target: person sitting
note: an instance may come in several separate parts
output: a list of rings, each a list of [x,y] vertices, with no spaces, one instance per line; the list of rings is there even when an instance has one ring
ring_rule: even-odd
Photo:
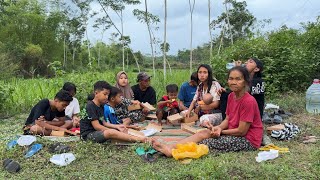
[[[137,82],[139,83],[131,87],[134,94],[134,100],[137,100],[142,103],[148,102],[149,104],[154,105],[156,104],[156,93],[153,87],[151,86],[150,85],[150,78],[151,78],[148,74],[144,72],[140,72],[137,76]]]
[[[116,129],[106,127],[104,124],[105,120],[104,119],[104,104],[106,103],[112,86],[105,81],[99,81],[94,84],[94,99],[88,102],[86,106],[86,115],[80,122],[80,135],[83,140],[90,140],[94,142],[101,143],[105,142],[109,140],[114,139],[133,142],[146,142],[147,138],[141,137],[132,136],[126,133],[126,129],[124,125],[117,125]]]
[[[30,134],[45,135],[47,136],[51,134],[52,130],[61,131],[65,131],[73,126],[71,121],[67,122],[65,120],[65,109],[73,99],[69,92],[64,90],[60,90],[55,96],[53,100],[45,99],[40,100],[32,109],[25,123],[24,130],[24,134]]]
[[[208,129],[199,132],[178,142],[177,144],[182,144],[192,142],[208,145],[210,151],[215,150],[224,152],[235,151],[249,151],[258,149],[261,144],[263,132],[263,127],[257,103],[255,99],[246,91],[250,83],[248,71],[245,68],[237,66],[229,70],[228,77],[228,84],[232,92],[229,96],[226,114],[228,114],[221,124],[217,126],[213,126],[209,123],[206,125]],[[166,156],[171,157],[172,155],[171,151],[176,147],[176,144],[168,145],[160,143],[157,139],[153,139],[152,144],[155,149],[165,154]]]
[[[218,108],[219,108],[220,101],[220,97],[218,94],[218,92],[221,87],[219,83],[214,79],[212,69],[209,65],[205,64],[203,64],[199,66],[197,71],[198,75],[197,76],[199,84],[192,102],[189,108],[186,113],[182,113],[187,117],[189,117],[192,110],[195,108],[195,113],[197,113],[200,119],[205,113],[207,118],[210,116],[210,119],[216,123],[214,124],[218,124],[222,121],[222,117],[221,112]],[[208,93],[210,93],[212,97],[212,101],[207,104],[199,104],[199,102],[203,102],[203,96]]]
[[[158,121],[159,124],[162,125],[162,119],[167,119],[167,116],[179,113],[179,109],[177,100],[176,100],[178,92],[178,86],[175,84],[170,84],[166,86],[166,89],[167,95],[164,95],[157,104],[158,108],[156,112],[156,114]]]
[[[179,103],[179,107],[180,111],[187,110],[189,107],[192,101],[196,91],[197,87],[197,72],[193,72],[191,76],[189,82],[185,82],[181,85],[180,90],[178,95]]]
[[[79,115],[80,111],[80,107],[78,99],[74,97],[76,93],[76,87],[74,83],[68,82],[64,83],[64,84],[62,89],[68,91],[72,97],[73,99],[66,108],[65,111],[66,118],[71,120],[73,124],[73,127],[78,127],[80,124],[80,119]]]
[[[108,127],[116,127],[112,125],[115,125],[120,124],[129,125],[131,122],[130,118],[120,119],[117,116],[115,111],[115,107],[120,104],[122,100],[121,95],[122,97],[122,91],[119,89],[115,87],[112,87],[110,91],[110,93],[108,97],[108,103],[104,105],[104,117],[107,123],[105,123],[105,126]]]
[[[122,92],[122,99],[121,103],[117,104],[114,109],[117,116],[120,119],[131,118],[129,119],[133,122],[139,122],[144,120],[145,116],[148,111],[149,110],[145,108],[141,109],[129,111],[127,106],[134,105],[140,105],[140,103],[138,100],[134,100],[134,94],[129,84],[127,73],[123,71],[121,71],[117,73],[116,78],[116,82],[115,87],[119,88]]]

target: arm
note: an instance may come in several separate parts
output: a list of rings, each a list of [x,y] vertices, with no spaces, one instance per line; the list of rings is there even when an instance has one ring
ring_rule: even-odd
[[[196,101],[197,100],[193,100],[189,107],[189,108],[186,114],[186,117],[189,117],[190,115],[190,113],[193,109],[195,105]]]
[[[126,128],[123,124],[112,124],[108,122],[104,121],[103,120],[103,125],[106,127],[118,130],[122,132],[123,132],[127,129]]]
[[[154,89],[152,87],[152,93],[150,99],[150,103],[151,105],[155,105],[156,103],[156,93]]]
[[[108,130],[108,128],[100,124],[98,120],[92,120],[91,123],[95,130],[100,131]]]
[[[160,106],[167,103],[171,103],[173,101],[169,100],[165,100],[167,101],[159,101],[157,104],[157,106]]]
[[[178,103],[179,103],[179,108],[181,111],[189,109],[185,106],[184,105],[183,101],[180,100]]]
[[[251,123],[249,122],[240,121],[239,124],[239,126],[237,128],[233,129],[222,130],[222,132],[221,133],[226,135],[239,136],[241,137],[246,135],[250,127]]]
[[[54,126],[60,126],[64,125],[65,121],[64,117],[55,118],[58,120],[56,121],[47,121],[45,120],[46,123]]]
[[[53,125],[49,124],[47,120],[46,122],[45,120],[42,115],[38,120],[35,120],[35,124],[39,126],[44,128],[45,129],[51,130],[62,131],[66,130],[67,129],[63,128]]]

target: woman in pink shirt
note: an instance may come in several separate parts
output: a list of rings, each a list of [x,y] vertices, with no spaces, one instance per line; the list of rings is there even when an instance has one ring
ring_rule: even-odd
[[[226,117],[220,125],[214,126],[209,123],[206,124],[207,130],[201,131],[193,135],[178,142],[177,144],[181,144],[191,142],[208,145],[209,149],[227,152],[230,151],[246,151],[255,150],[260,147],[263,133],[263,127],[259,112],[259,109],[256,100],[247,92],[249,87],[250,80],[248,71],[242,67],[238,66],[229,70],[228,77],[228,85],[233,92],[229,95],[227,105]],[[170,157],[172,156],[171,150],[177,146],[175,145],[165,145],[153,139],[153,147],[167,156]]]

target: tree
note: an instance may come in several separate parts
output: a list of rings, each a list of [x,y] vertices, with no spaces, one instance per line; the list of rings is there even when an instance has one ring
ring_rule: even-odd
[[[252,31],[249,29],[253,26],[256,19],[246,8],[247,5],[245,1],[241,2],[237,2],[236,0],[226,0],[225,2],[226,12],[223,12],[217,19],[212,21],[212,27],[214,31],[217,28],[221,29],[221,34],[219,38],[219,39],[222,38],[226,40],[226,43],[232,42],[242,38],[247,38],[252,36]],[[228,31],[224,30],[226,25],[228,26]],[[228,5],[232,6],[230,7],[232,8],[227,8]]]
[[[195,0],[193,0],[192,4],[191,1],[192,0],[189,0],[189,4],[190,18],[191,22],[190,20],[190,30],[191,28],[190,33],[190,75],[192,72],[192,57],[193,59],[192,55],[193,47],[192,47],[193,31],[193,14],[195,2]]]
[[[166,80],[166,53],[168,50],[168,48],[166,40],[166,31],[167,15],[167,0],[164,0],[165,7],[164,5],[165,11],[164,27],[164,43],[162,44],[163,60],[163,64],[164,76],[164,80]]]
[[[136,9],[133,12],[134,16],[136,16],[139,21],[143,23],[146,23],[149,35],[150,45],[152,57],[153,65],[153,73],[154,77],[156,76],[155,71],[155,56],[153,44],[154,44],[154,39],[155,39],[152,32],[151,25],[152,24],[156,24],[161,21],[160,20],[159,17],[148,12],[147,0],[145,0],[145,11],[143,11]],[[157,29],[157,28],[158,27],[154,28]]]

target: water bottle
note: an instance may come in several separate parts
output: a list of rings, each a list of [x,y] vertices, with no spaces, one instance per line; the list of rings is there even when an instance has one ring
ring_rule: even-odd
[[[307,90],[306,95],[306,108],[307,112],[315,114],[320,114],[320,83],[319,79],[315,79],[314,78],[313,83]]]
[[[231,68],[235,67],[235,63],[233,62],[231,63],[227,63],[226,65],[226,69],[230,70]],[[245,67],[245,64],[241,64],[242,67]]]

